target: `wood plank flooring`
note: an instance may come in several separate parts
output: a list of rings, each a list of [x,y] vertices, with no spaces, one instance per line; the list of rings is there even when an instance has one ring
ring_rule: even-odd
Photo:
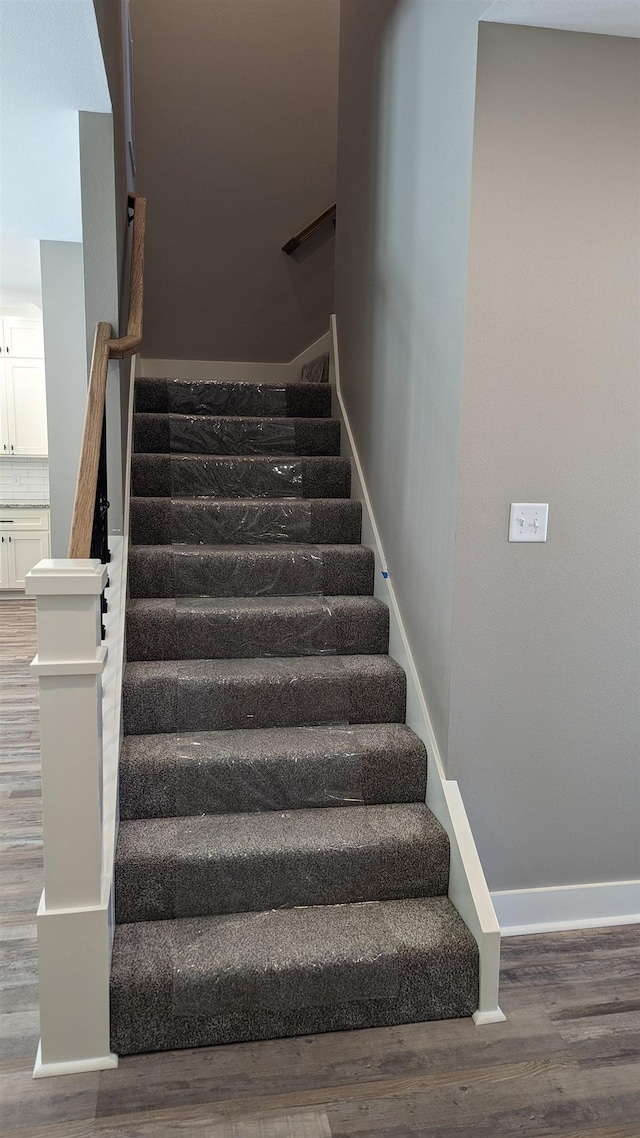
[[[35,650],[35,614],[28,600],[0,600],[0,1032],[0,1134],[20,1138],[424,1138],[544,1138],[640,1138],[640,1034],[639,933],[636,926],[510,939],[503,943],[502,1002],[508,1022],[479,1028],[464,1020],[124,1058],[116,1071],[34,1081],[31,1076],[38,1038],[37,990],[34,916],[42,885],[38,751],[37,687],[27,668]]]

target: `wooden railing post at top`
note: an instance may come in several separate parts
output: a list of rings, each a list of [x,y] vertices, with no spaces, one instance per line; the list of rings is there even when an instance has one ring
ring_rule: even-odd
[[[26,575],[26,594],[36,598],[38,629],[38,652],[31,666],[39,679],[44,857],[44,888],[38,912],[38,945],[41,1045],[34,1075],[52,1074],[116,1065],[109,1053],[108,964],[108,899],[102,886],[102,749],[101,686],[107,651],[101,644],[101,597],[108,570],[97,560],[42,560]]]

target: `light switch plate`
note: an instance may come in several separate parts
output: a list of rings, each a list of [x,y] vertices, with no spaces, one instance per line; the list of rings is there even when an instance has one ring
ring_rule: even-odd
[[[545,542],[547,538],[548,516],[549,505],[538,503],[512,503],[510,511],[509,536],[509,542]]]

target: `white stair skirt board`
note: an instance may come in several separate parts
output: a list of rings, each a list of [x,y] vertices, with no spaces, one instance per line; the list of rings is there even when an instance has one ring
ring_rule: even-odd
[[[500,953],[500,930],[457,782],[446,779],[437,743],[403,623],[392,582],[387,575],[387,565],[363,472],[341,391],[336,315],[331,317],[330,378],[335,394],[333,415],[342,422],[342,454],[352,459],[352,496],[362,502],[362,543],[372,548],[375,554],[375,595],[388,606],[390,619],[389,655],[405,669],[407,684],[406,722],[427,746],[428,770],[426,803],[449,835],[451,849],[449,898],[478,943],[480,960],[480,981],[479,1006],[472,1018],[478,1026],[506,1019],[498,1004]]]
[[[189,380],[205,379],[232,382],[252,382],[268,384],[279,384],[300,381],[303,365],[330,350],[331,334],[329,330],[291,361],[282,363],[272,363],[225,361],[181,360],[153,359],[139,358],[136,374],[141,377],[174,378],[183,378]]]
[[[102,832],[100,898],[95,905],[47,909],[44,890],[38,908],[38,950],[41,1033],[33,1074],[35,1079],[118,1067],[118,1057],[109,1051],[109,985],[114,924],[114,860],[118,820],[118,769],[121,740],[121,718],[128,552],[128,537],[110,535],[108,609],[104,617],[107,652],[102,679]],[[124,533],[129,532],[130,468],[135,357],[132,361],[128,415],[127,474],[124,490]],[[75,563],[64,560],[41,563],[63,573]],[[43,1060],[43,1041],[46,1037],[48,1044]]]
[[[624,881],[535,888],[512,891],[498,891],[491,894],[503,936],[515,936],[547,932],[576,930],[636,923],[640,923],[640,880]]]

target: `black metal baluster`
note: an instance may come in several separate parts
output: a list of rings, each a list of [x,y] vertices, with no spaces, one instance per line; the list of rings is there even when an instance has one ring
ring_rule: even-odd
[[[90,556],[98,559],[105,565],[112,559],[108,545],[108,516],[109,502],[107,496],[107,460],[106,437],[106,414],[103,414],[102,429],[94,514]],[[102,613],[107,612],[107,601],[104,591],[101,600]],[[107,632],[102,622],[102,640]],[[106,588],[109,583],[108,578]]]

